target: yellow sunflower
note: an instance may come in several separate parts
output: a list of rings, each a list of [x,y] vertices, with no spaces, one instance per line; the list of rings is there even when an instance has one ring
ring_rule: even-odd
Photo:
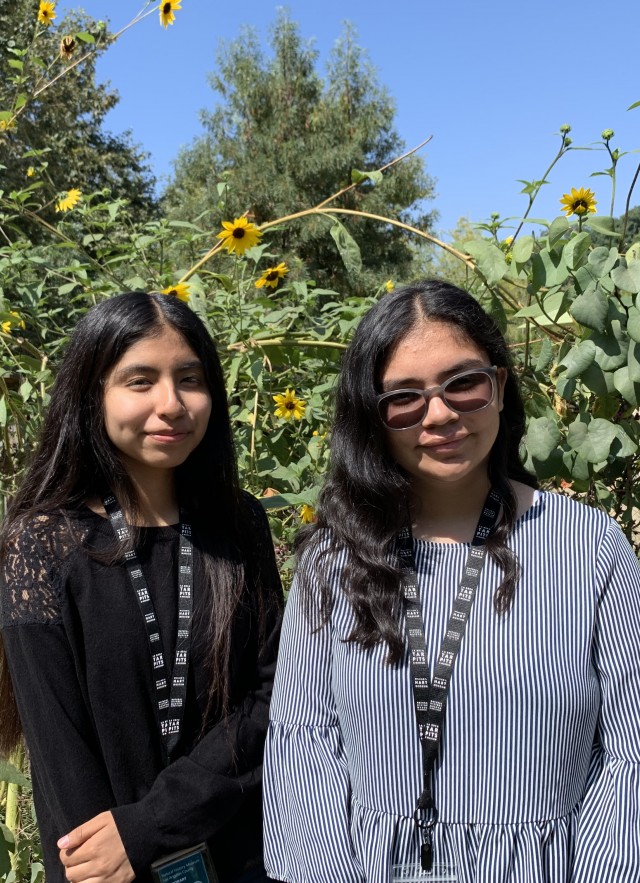
[[[581,216],[587,213],[596,213],[596,202],[594,193],[589,188],[580,188],[578,189],[572,188],[570,194],[564,194],[560,200],[562,207],[562,211],[568,216],[574,214]]]
[[[239,218],[235,218],[233,222],[222,221],[223,230],[217,234],[217,238],[221,240],[229,253],[234,253],[241,256],[245,251],[258,243],[262,234],[258,227],[249,221],[244,216]]]
[[[74,208],[81,198],[82,194],[80,190],[75,188],[67,191],[65,196],[56,203],[56,211],[59,213],[64,213]]]
[[[390,278],[385,284],[384,286],[385,290],[389,293],[393,292],[395,288],[395,283]]]
[[[300,519],[303,524],[307,524],[312,523],[315,519],[315,511],[313,506],[307,504],[303,504],[300,509]]]
[[[162,290],[160,294],[174,296],[187,304],[189,300],[189,285],[185,283],[178,283]]]
[[[277,406],[275,409],[275,416],[288,421],[293,418],[300,420],[304,415],[306,407],[306,401],[296,398],[295,390],[287,389],[284,394],[273,395],[273,399]]]
[[[259,288],[266,287],[276,289],[281,279],[290,271],[283,261],[279,265],[266,269],[255,283],[255,287]]]
[[[52,23],[55,18],[55,2],[51,2],[51,0],[40,0],[39,8],[37,17],[39,22],[43,25],[48,26]]]
[[[16,126],[14,117],[9,119],[4,119],[0,120],[0,132],[9,131],[14,130]]]
[[[25,329],[25,322],[18,313],[14,311],[10,311],[10,317],[16,317],[14,318],[10,318],[0,323],[0,327],[3,333],[9,334],[13,328],[18,328]]]
[[[31,166],[29,166],[26,171],[26,176],[29,177],[33,177],[36,175],[36,171],[35,167]]]
[[[166,0],[166,2],[161,2],[159,7],[160,21],[161,25],[166,29],[171,23],[172,25],[175,20],[174,10],[181,10],[181,0]]]

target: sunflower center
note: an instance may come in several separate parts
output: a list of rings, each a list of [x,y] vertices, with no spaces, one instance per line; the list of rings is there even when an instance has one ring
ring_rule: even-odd
[[[242,228],[236,227],[233,231],[233,237],[237,239],[241,239],[244,238],[245,234],[245,230]]]
[[[279,275],[276,270],[271,270],[273,271],[268,272],[267,277],[266,277],[269,282],[277,280]]]
[[[295,402],[289,401],[285,403],[285,408],[288,410],[294,410],[295,408]]]
[[[574,204],[573,209],[575,213],[580,214],[585,213],[588,209],[588,204],[585,200],[581,199],[582,200],[577,200]]]
[[[162,9],[162,14],[167,15],[171,12],[172,8],[171,2],[165,2]]]

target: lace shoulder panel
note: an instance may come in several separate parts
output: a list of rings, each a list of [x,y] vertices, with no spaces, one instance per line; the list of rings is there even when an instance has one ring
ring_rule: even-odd
[[[86,527],[59,514],[43,513],[17,526],[8,542],[1,570],[0,589],[1,614],[0,623],[3,627],[20,624],[53,623],[60,620],[59,576],[64,563],[71,553],[77,550],[87,533]]]

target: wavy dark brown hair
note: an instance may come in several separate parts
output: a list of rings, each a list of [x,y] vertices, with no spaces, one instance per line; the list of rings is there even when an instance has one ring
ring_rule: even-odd
[[[203,323],[189,307],[171,296],[133,292],[112,297],[91,309],[78,323],[59,368],[37,447],[24,479],[10,505],[0,532],[0,564],[20,527],[39,513],[67,514],[93,499],[101,499],[111,488],[130,521],[135,521],[138,503],[134,487],[114,445],[109,440],[103,418],[104,381],[110,370],[131,346],[142,339],[158,335],[168,326],[177,331],[199,358],[212,401],[211,415],[203,440],[176,471],[176,488],[196,530],[209,592],[216,592],[207,621],[211,676],[209,710],[214,705],[224,713],[229,704],[229,664],[233,618],[243,600],[247,568],[258,574],[255,519],[245,495],[240,490],[223,374],[214,343]],[[0,639],[0,753],[8,753],[18,740],[21,730],[4,651]],[[281,603],[275,596],[263,602],[264,592],[254,593],[262,607],[257,612],[263,634],[268,605]],[[120,550],[114,546],[112,560]]]
[[[329,475],[319,497],[316,522],[300,532],[296,544],[298,559],[307,550],[317,551],[301,562],[298,571],[306,606],[315,623],[326,623],[332,611],[333,597],[330,575],[332,551],[345,548],[347,563],[340,576],[340,589],[347,595],[355,614],[355,625],[349,640],[368,648],[386,641],[389,663],[398,662],[404,651],[401,623],[400,571],[394,551],[396,537],[407,522],[411,491],[409,477],[388,453],[377,405],[382,376],[394,347],[423,319],[452,327],[487,353],[490,363],[507,370],[498,434],[490,455],[488,469],[491,485],[503,496],[504,516],[487,544],[489,555],[501,568],[504,576],[493,597],[497,613],[508,611],[519,575],[518,561],[506,542],[516,520],[517,502],[510,479],[536,488],[537,480],[522,465],[519,447],[525,431],[525,413],[507,345],[497,325],[470,294],[448,283],[432,280],[410,285],[384,297],[364,316],[344,357],[336,392]],[[322,541],[330,529],[331,551]]]

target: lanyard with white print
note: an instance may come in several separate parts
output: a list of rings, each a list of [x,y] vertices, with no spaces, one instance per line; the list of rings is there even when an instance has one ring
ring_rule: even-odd
[[[446,705],[452,674],[467,624],[486,557],[486,542],[498,520],[501,503],[500,495],[492,489],[486,499],[478,522],[461,581],[431,680],[427,664],[426,643],[415,562],[411,529],[406,526],[398,536],[398,552],[401,562],[406,624],[415,712],[422,751],[423,769],[423,789],[416,806],[414,819],[422,834],[421,865],[424,871],[431,872],[433,865],[433,830],[439,816],[434,802],[432,784],[432,775],[446,711]]]
[[[168,761],[179,740],[186,698],[193,601],[193,551],[191,541],[191,527],[181,514],[178,583],[178,626],[174,664],[170,677],[168,671],[155,611],[144,575],[135,548],[126,552],[124,561],[146,628],[153,672],[160,727]],[[103,504],[118,539],[124,542],[130,538],[130,531],[118,502],[112,494],[103,499]]]

